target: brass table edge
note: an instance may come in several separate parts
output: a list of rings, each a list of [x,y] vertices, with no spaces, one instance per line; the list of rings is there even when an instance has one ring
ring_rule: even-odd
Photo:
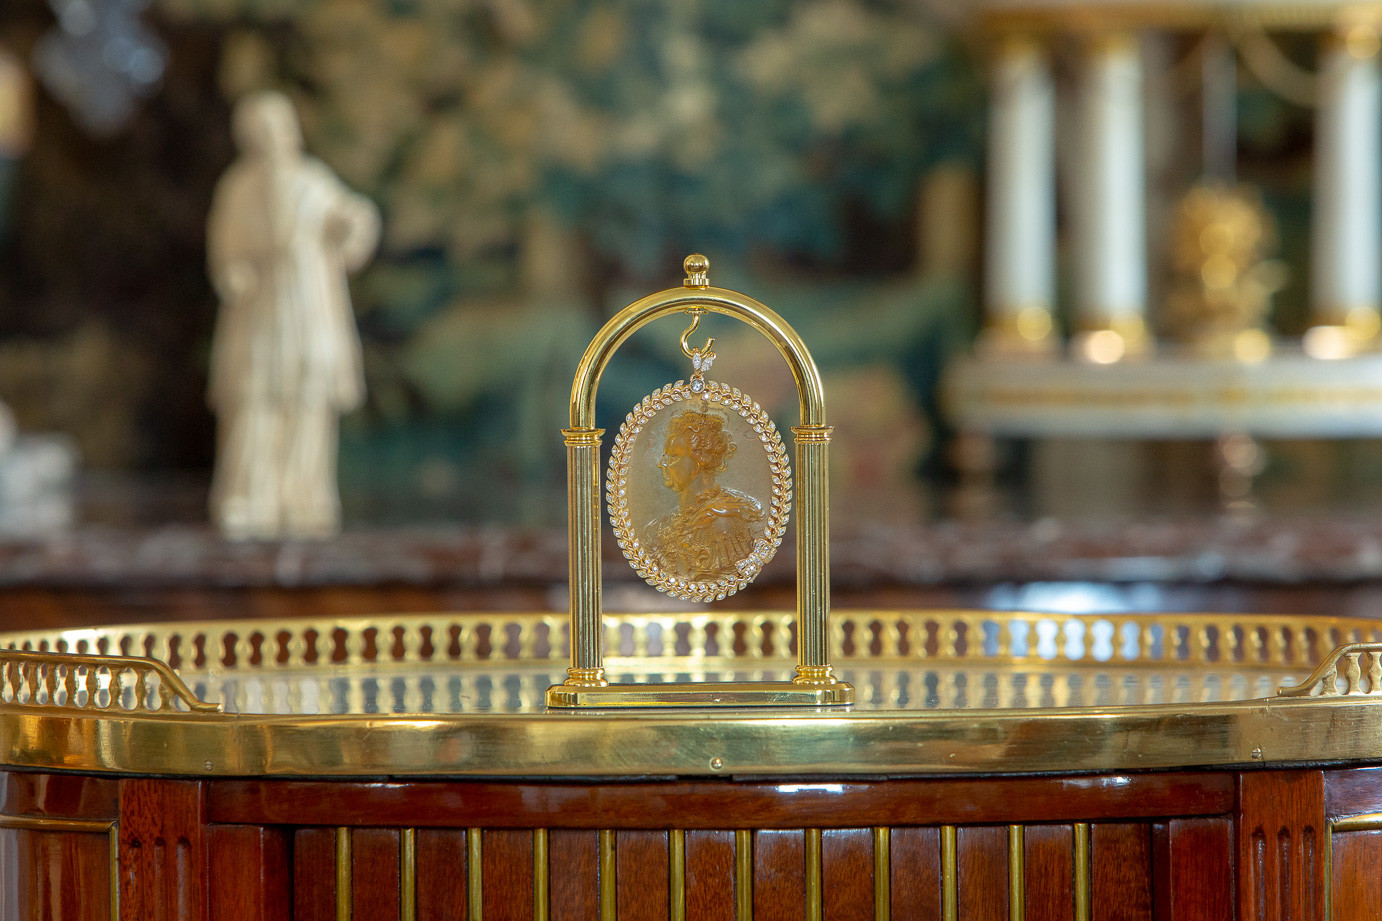
[[[1382,708],[1375,699],[1336,698],[1305,701],[1258,700],[1237,703],[1027,712],[1013,711],[933,712],[902,715],[739,711],[567,712],[510,716],[434,717],[254,717],[207,714],[109,716],[8,706],[0,709],[0,768],[189,776],[480,776],[571,777],[756,774],[910,775],[1093,771],[1382,760]]]

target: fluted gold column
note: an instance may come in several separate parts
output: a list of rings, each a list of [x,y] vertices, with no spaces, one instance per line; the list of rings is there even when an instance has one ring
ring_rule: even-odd
[[[828,449],[832,428],[826,425],[801,425],[791,429],[795,437],[796,481],[798,613],[798,651],[799,663],[794,684],[829,685],[837,683],[829,664],[828,627],[830,587],[829,576],[829,540]]]
[[[568,525],[571,628],[571,665],[564,685],[580,687],[605,686],[602,650],[602,604],[601,591],[599,454],[603,430],[596,428],[563,429],[568,458]]]

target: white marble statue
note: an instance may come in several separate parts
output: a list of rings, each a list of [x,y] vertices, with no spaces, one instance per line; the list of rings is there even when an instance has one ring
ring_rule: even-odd
[[[338,415],[360,405],[364,395],[361,349],[345,277],[365,264],[379,240],[379,214],[372,202],[346,188],[323,163],[303,153],[300,128],[291,102],[280,93],[262,92],[243,99],[234,112],[234,132],[241,154],[217,186],[208,223],[208,270],[221,302],[211,354],[209,401],[218,416],[218,446],[210,499],[212,519],[229,538],[322,538],[340,530],[340,508],[336,482]]]

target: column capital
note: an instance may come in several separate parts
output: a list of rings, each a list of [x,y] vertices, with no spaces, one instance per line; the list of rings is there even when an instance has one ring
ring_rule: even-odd
[[[831,435],[833,431],[833,426],[825,425],[802,425],[792,427],[791,431],[797,444],[828,444],[831,439]]]
[[[599,446],[605,430],[598,428],[576,428],[572,429],[563,429],[562,432],[565,437],[565,445],[569,447],[588,446]]]

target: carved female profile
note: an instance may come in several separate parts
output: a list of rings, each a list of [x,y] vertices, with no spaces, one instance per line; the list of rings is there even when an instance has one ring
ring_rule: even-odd
[[[690,380],[668,385],[644,398],[627,416],[616,439],[609,468],[610,515],[620,547],[637,572],[658,589],[686,600],[711,601],[733,594],[750,582],[777,550],[785,530],[792,492],[791,473],[777,427],[757,403],[737,389],[703,378],[714,359],[710,343],[704,350],[690,350],[694,372]]]

